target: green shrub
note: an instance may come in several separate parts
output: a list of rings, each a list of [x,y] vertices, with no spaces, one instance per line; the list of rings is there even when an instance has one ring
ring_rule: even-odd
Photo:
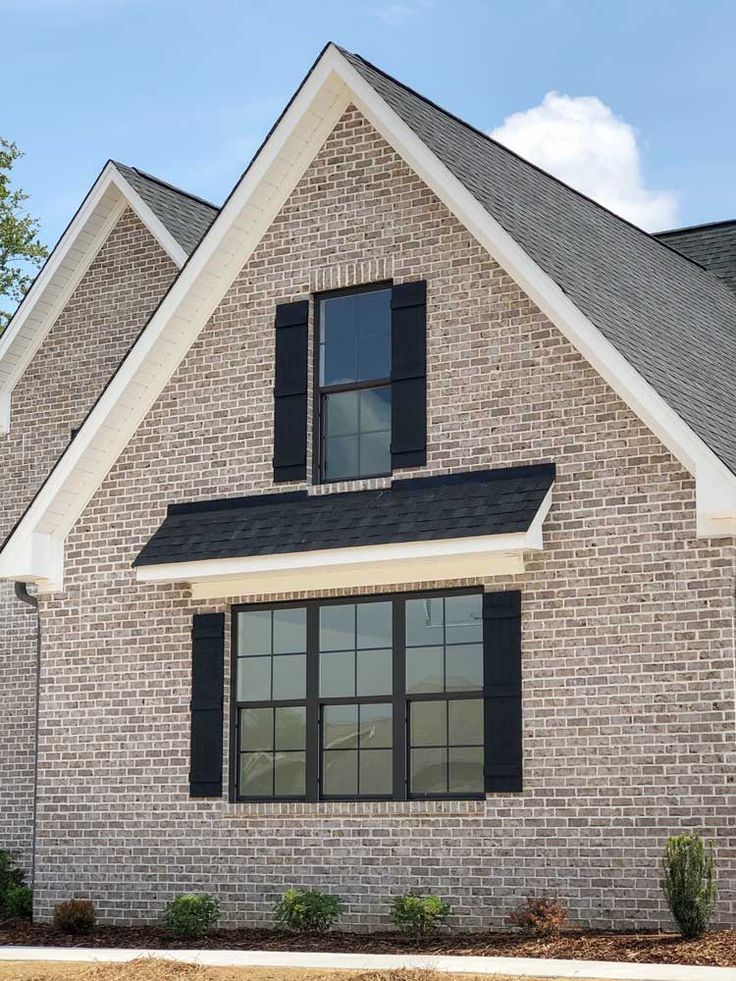
[[[398,929],[415,940],[420,940],[437,932],[440,928],[445,926],[452,912],[450,905],[437,897],[430,894],[425,895],[410,891],[393,899],[392,918]]]
[[[30,919],[32,916],[32,891],[29,886],[21,885],[16,885],[8,888],[5,893],[4,897],[3,906],[5,914],[11,918],[19,918]]]
[[[14,896],[15,890],[25,887],[25,875],[21,868],[17,865],[11,852],[0,849],[0,919],[19,915],[14,911],[15,907],[11,905],[15,900]]]
[[[304,890],[291,888],[275,903],[274,914],[277,928],[297,933],[324,933],[330,930],[342,912],[342,903],[339,898],[316,890]]]
[[[706,845],[699,834],[684,834],[670,837],[667,842],[663,859],[664,874],[662,885],[670,910],[684,938],[694,938],[703,934],[706,930],[713,913],[716,897],[715,868],[712,845]]]
[[[559,934],[567,924],[567,906],[564,901],[555,896],[542,895],[537,897],[530,896],[518,904],[516,908],[508,915],[506,922],[510,925],[516,927],[529,934],[540,937],[545,937]]]
[[[60,902],[55,905],[53,915],[53,926],[61,932],[72,934],[81,934],[91,932],[96,924],[96,910],[93,902],[89,900],[74,898],[69,900]]]
[[[220,914],[219,902],[212,895],[191,893],[179,896],[166,905],[164,916],[164,921],[167,928],[172,935],[180,939],[193,940],[201,940],[207,932],[217,925]]]

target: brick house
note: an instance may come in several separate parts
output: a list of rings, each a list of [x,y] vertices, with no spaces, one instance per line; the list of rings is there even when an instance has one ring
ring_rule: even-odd
[[[555,180],[351,53],[328,44],[221,210],[122,164],[107,164],[0,341],[1,502],[0,607],[4,739],[0,748],[0,846],[18,850],[33,876],[37,916],[71,895],[90,896],[107,921],[155,920],[172,894],[191,889],[217,893],[227,922],[267,922],[274,899],[290,884],[325,887],[349,901],[348,926],[386,923],[386,897],[412,886],[434,890],[453,902],[461,926],[499,925],[513,903],[529,892],[557,890],[581,921],[606,926],[665,924],[658,865],[667,834],[700,829],[717,844],[721,922],[736,919],[735,651],[736,511],[736,250],[731,223],[650,236]]]

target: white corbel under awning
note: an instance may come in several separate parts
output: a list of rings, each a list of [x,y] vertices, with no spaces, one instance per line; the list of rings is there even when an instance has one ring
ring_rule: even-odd
[[[184,583],[190,586],[193,600],[262,596],[339,588],[354,588],[413,583],[437,583],[466,578],[488,578],[518,574],[524,571],[526,555],[543,549],[542,527],[551,503],[550,488],[526,532],[327,549],[137,566],[136,580],[147,583]]]

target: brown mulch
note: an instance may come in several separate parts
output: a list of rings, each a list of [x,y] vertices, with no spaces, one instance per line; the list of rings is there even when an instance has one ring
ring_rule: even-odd
[[[387,932],[367,934],[334,932],[323,936],[288,935],[265,929],[239,929],[214,931],[201,942],[187,942],[170,938],[162,928],[152,926],[130,927],[99,926],[90,934],[71,936],[58,932],[51,925],[17,922],[0,924],[0,945],[143,948],[148,949],[227,949],[317,951],[348,953],[420,953],[449,955],[506,956],[719,966],[736,968],[736,930],[713,931],[698,939],[685,941],[678,934],[662,932],[639,932],[569,931],[552,938],[529,938],[515,934],[495,932],[445,934],[419,944],[412,944],[398,934]]]

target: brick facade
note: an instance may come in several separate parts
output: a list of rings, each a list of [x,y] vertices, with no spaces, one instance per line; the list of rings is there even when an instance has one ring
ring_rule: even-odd
[[[129,209],[123,213],[13,392],[11,432],[0,437],[0,541],[10,531],[69,441],[72,429],[78,427],[175,275],[175,266],[139,220]],[[30,868],[35,730],[36,647],[36,613],[15,598],[12,583],[0,583],[0,673],[3,695],[0,719],[3,735],[0,747],[0,848],[12,848]]]
[[[669,832],[700,828],[717,842],[721,880],[720,921],[736,918],[736,789],[726,756],[734,738],[734,543],[696,541],[693,480],[354,109],[342,119],[67,539],[66,592],[43,599],[44,657],[41,676],[37,913],[47,917],[54,902],[74,894],[92,897],[106,921],[155,920],[171,895],[194,888],[218,894],[227,923],[267,921],[274,898],[289,885],[319,885],[346,897],[352,927],[386,922],[386,896],[409,887],[431,888],[454,903],[460,926],[497,925],[514,902],[531,890],[555,889],[568,898],[574,916],[595,925],[661,925],[666,917],[658,885],[658,861]],[[163,519],[167,503],[271,491],[274,306],[319,289],[388,277],[428,282],[428,465],[423,474],[555,460],[559,470],[543,553],[529,560],[525,575],[488,584],[523,590],[524,793],[489,797],[485,802],[241,805],[188,799],[190,628],[195,609],[227,609],[226,604],[193,607],[185,588],[136,584],[129,564]]]

